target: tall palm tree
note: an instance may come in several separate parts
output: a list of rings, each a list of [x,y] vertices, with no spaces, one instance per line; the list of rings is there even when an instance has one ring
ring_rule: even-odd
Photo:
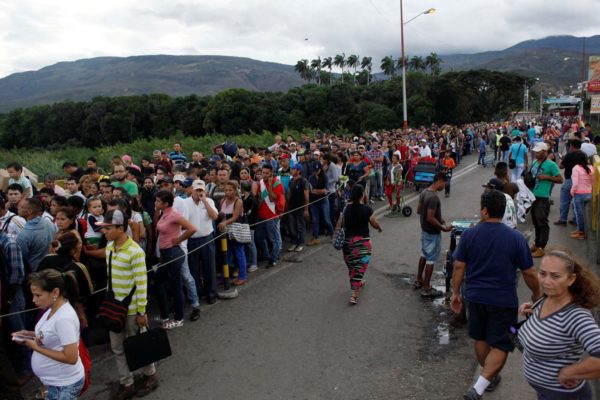
[[[294,68],[296,72],[298,72],[300,76],[304,81],[309,82],[311,77],[311,73],[307,59],[302,59],[297,62]]]
[[[362,69],[367,71],[367,85],[371,84],[370,83],[370,80],[372,68],[372,57],[363,57],[361,63],[361,67]]]
[[[441,64],[443,61],[434,51],[427,56],[425,60],[426,64],[429,68],[432,76],[439,76],[441,72]]]
[[[380,67],[384,74],[390,76],[390,77],[394,76],[396,64],[392,56],[385,56],[381,61]]]
[[[427,66],[427,65],[423,57],[418,56],[414,56],[410,59],[409,64],[409,65],[413,71],[422,72],[426,70]]]
[[[346,65],[350,68],[354,68],[353,80],[353,84],[356,85],[356,72],[357,68],[360,63],[358,55],[351,54],[353,55],[349,55],[346,61]]]
[[[322,58],[318,57],[317,58],[312,60],[310,64],[310,66],[315,72],[316,70],[316,77],[317,83],[320,87],[321,81],[321,70],[322,64],[321,59]]]
[[[332,70],[333,64],[333,62],[332,57],[325,57],[322,62],[322,68],[326,68],[329,69],[329,83],[331,84],[333,80]]]
[[[402,57],[399,57],[396,61],[396,67],[398,71],[401,71],[402,69],[403,64],[402,61]],[[409,67],[409,61],[408,63],[409,58],[406,54],[404,60],[405,64],[404,65],[407,70]]]
[[[342,82],[344,81],[344,68],[346,64],[345,55],[345,53],[340,54],[342,55],[336,55],[333,60],[333,65],[337,66],[337,67],[341,68]]]

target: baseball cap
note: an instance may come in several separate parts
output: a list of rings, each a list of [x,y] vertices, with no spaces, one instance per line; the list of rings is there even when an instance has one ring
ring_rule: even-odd
[[[504,188],[504,184],[501,180],[496,178],[493,178],[489,180],[487,184],[481,186],[490,189],[502,191]]]
[[[189,188],[192,184],[194,180],[191,178],[187,178],[182,182],[182,186],[186,188]]]
[[[210,161],[213,162],[218,161],[222,161],[222,158],[218,155],[214,155],[210,157]]]
[[[294,164],[291,168],[291,169],[295,169],[301,172],[303,171],[303,167],[302,164],[298,163]]]
[[[186,179],[184,175],[178,175],[180,174],[173,176],[173,181],[176,182],[178,181],[183,183],[185,180]]]
[[[115,210],[111,210],[107,212],[104,216],[103,222],[96,223],[96,225],[103,226],[124,225],[127,221],[128,218],[121,210],[117,209]]]
[[[548,146],[543,142],[540,142],[536,143],[532,150],[534,152],[546,151],[548,150]]]
[[[280,154],[279,159],[288,159],[290,158],[289,154],[285,153],[281,155]]]
[[[206,185],[204,181],[199,179],[197,179],[192,182],[192,186],[193,190],[205,190]]]
[[[167,183],[171,184],[173,183],[173,179],[171,177],[165,176],[165,177],[160,179],[157,181],[157,185],[162,185],[160,184]]]
[[[316,150],[312,153],[315,155],[319,155],[322,153],[318,150]]]

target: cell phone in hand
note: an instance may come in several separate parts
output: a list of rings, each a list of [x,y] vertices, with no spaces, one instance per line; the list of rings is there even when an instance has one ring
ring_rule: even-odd
[[[16,342],[23,342],[26,340],[35,340],[35,337],[31,336],[21,335],[17,334],[13,334],[12,336],[12,340]]]

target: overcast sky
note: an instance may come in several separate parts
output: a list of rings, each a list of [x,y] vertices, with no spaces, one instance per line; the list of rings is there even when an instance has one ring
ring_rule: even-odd
[[[342,53],[373,57],[375,66],[384,55],[398,56],[400,52],[399,0],[383,0],[181,0],[177,1],[161,0],[0,0],[0,78],[12,73],[38,69],[59,62],[102,56],[123,56],[153,54],[243,56],[261,60],[293,64],[299,59],[332,56]],[[433,6],[438,11],[432,15],[423,15],[405,27],[405,42],[407,54],[450,53],[500,50],[525,40],[560,34],[589,36],[600,33],[600,0],[448,0],[404,0],[405,21]]]

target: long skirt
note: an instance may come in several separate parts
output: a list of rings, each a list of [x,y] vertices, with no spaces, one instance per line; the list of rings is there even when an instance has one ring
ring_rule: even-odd
[[[343,244],[343,256],[349,272],[350,283],[351,289],[358,292],[362,285],[362,282],[370,261],[372,250],[371,242],[369,237],[356,236],[352,237],[346,237]]]

